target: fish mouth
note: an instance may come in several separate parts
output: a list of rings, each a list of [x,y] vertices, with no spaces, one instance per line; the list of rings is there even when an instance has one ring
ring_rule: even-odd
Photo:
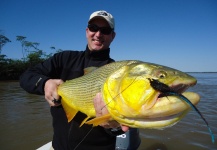
[[[128,120],[128,123],[125,125],[130,125],[132,127],[137,127],[153,129],[164,129],[170,127],[174,125],[180,120],[187,114],[189,110],[185,110],[185,111],[177,113],[177,114],[170,115],[168,116],[152,118],[143,118],[132,120],[132,118],[124,118]],[[129,124],[130,121],[133,124]]]
[[[191,106],[187,103],[179,96],[176,95],[180,95],[179,94],[186,97],[193,105],[195,105],[199,102],[200,98],[200,97],[197,93],[185,91],[190,87],[193,86],[197,83],[194,81],[192,82],[176,84],[166,85],[162,83],[157,81],[158,83],[162,84],[163,88],[156,87],[158,92],[158,96],[156,97],[155,102],[152,107],[148,109],[144,109],[141,111],[141,115],[135,123],[138,126],[147,126],[153,128],[163,128],[171,126],[178,122],[181,119],[186,115],[189,110],[190,110]],[[175,95],[170,95],[170,92],[177,94]]]
[[[126,121],[127,120],[125,125],[128,125],[134,127],[148,128],[155,129],[163,129],[174,125],[180,120],[189,112],[191,107],[185,102],[178,97],[176,96],[162,96],[164,97],[160,97],[152,108],[144,110],[144,108],[141,112],[142,114],[141,116],[133,117],[125,117]],[[192,104],[196,105],[199,101],[200,100],[200,96],[196,93],[192,92],[184,92],[182,94],[190,100]],[[183,86],[179,86],[182,87],[182,90],[179,88],[181,93],[182,91],[183,92],[185,88],[183,88]]]
[[[152,109],[155,115],[149,115],[151,116],[149,121],[167,120],[171,120],[173,118],[180,118],[180,119],[185,115],[182,115],[187,113],[190,109],[191,108],[189,104],[188,104],[184,101],[179,96],[169,95],[168,92],[165,92],[159,91],[158,94],[156,101],[152,108],[150,108],[151,111]],[[196,81],[192,81],[192,82],[176,84],[172,84],[167,87],[172,91],[168,91],[171,92],[176,93],[184,96],[194,105],[195,105],[199,102],[200,96],[196,93],[187,91],[188,88],[194,86],[196,83]],[[157,112],[156,110],[168,106],[170,107],[168,109],[164,109],[161,111]]]
[[[181,84],[177,85],[174,86],[173,84],[171,87],[171,89],[178,93],[182,93],[188,89],[190,87],[194,85],[195,84]]]
[[[177,93],[181,94],[185,92],[188,88],[195,85],[195,83],[191,83],[193,84],[181,84],[173,85],[169,86],[171,90]],[[166,93],[159,92],[158,98],[160,98],[166,96],[168,96],[164,94]]]
[[[157,91],[159,95],[158,94],[158,98],[171,95],[171,94],[174,95],[171,93],[176,93],[177,95],[182,93],[188,89],[190,87],[195,85],[197,81],[196,79],[192,78],[185,80],[187,79],[183,80],[176,80],[173,82],[169,84],[164,83],[158,80],[159,79],[147,78],[150,82],[151,87],[156,91]]]

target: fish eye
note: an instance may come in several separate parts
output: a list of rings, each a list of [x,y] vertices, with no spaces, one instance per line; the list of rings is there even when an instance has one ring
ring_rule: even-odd
[[[161,79],[165,78],[167,75],[167,73],[163,71],[160,71],[158,77]]]

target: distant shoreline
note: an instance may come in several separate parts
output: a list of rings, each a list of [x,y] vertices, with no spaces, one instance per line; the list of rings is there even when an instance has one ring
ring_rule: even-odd
[[[184,72],[187,73],[217,73],[217,72]]]

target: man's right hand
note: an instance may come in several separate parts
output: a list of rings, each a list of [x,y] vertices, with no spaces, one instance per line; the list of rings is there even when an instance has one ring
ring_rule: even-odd
[[[59,100],[60,98],[60,97],[57,92],[57,89],[59,85],[63,83],[63,80],[59,79],[50,79],[46,81],[44,88],[45,98],[51,107],[52,106],[58,106],[62,104],[54,103],[54,100]]]

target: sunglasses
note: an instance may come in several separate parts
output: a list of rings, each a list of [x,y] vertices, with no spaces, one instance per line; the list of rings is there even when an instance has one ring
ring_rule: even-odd
[[[98,27],[97,25],[93,24],[88,24],[88,27],[91,32],[96,32],[100,31],[102,34],[107,35],[112,34],[110,33],[114,30],[112,28],[108,27]]]

